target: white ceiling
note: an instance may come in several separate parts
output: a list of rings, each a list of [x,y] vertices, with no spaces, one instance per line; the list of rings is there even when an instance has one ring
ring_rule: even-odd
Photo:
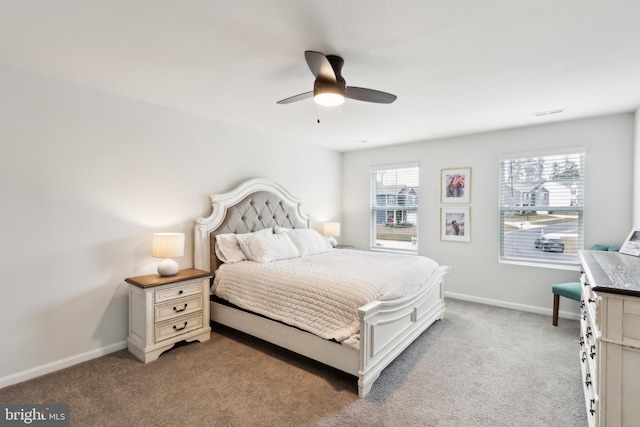
[[[635,111],[640,105],[640,1],[636,0],[454,0],[450,1],[404,0],[4,0],[0,1],[0,64],[275,135],[284,139],[343,151],[608,114]],[[305,49],[340,55],[346,60],[343,72],[348,85],[372,88],[398,95],[397,102],[387,105],[347,100],[342,107],[318,107],[311,99],[287,105],[275,105],[278,100],[313,89],[313,78],[304,59]],[[532,113],[565,108],[563,113],[534,118]]]

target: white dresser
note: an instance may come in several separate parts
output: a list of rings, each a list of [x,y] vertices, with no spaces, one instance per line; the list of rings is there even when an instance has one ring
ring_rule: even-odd
[[[581,278],[582,283],[580,357],[587,414],[589,426],[612,427],[633,427],[640,426],[640,258],[614,252],[598,251],[581,251],[580,256],[583,272]]]
[[[145,363],[158,359],[161,353],[171,348],[178,342],[183,340],[204,342],[210,338],[209,313],[209,280],[211,273],[195,269],[183,269],[174,276],[164,277],[154,274],[124,279],[130,284],[129,295],[129,321],[128,350]]]

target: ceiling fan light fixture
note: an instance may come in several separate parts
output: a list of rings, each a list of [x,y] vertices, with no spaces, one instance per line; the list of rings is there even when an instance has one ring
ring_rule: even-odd
[[[338,106],[344,103],[345,99],[345,89],[335,83],[324,82],[317,79],[314,85],[314,100],[318,105],[329,107]]]
[[[314,101],[321,106],[325,106],[329,107],[338,106],[344,103],[345,97],[339,94],[329,93],[322,93],[314,96]]]
[[[314,92],[314,100],[318,105],[329,107],[338,106],[344,103],[345,99],[344,94],[337,88],[325,87],[321,89],[316,89]]]

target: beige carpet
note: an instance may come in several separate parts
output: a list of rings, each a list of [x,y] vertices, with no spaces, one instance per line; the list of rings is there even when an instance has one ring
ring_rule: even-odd
[[[366,399],[358,399],[355,378],[228,329],[215,328],[210,341],[179,346],[164,354],[155,362],[145,365],[124,350],[27,382],[0,389],[0,403],[70,403],[71,426],[432,426],[536,426],[586,426],[586,420],[578,357],[579,322],[562,319],[558,328],[552,326],[550,317],[448,299],[445,320],[436,323],[385,370]]]

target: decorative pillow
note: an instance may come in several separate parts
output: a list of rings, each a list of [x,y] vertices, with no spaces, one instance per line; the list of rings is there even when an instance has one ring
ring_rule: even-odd
[[[261,263],[266,263],[278,260],[299,257],[300,255],[296,247],[287,234],[273,234],[269,235],[253,234],[238,240],[241,247],[249,260],[255,261]]]
[[[280,230],[276,229],[276,231],[289,236],[300,254],[300,256],[304,256],[323,253],[331,251],[333,248],[326,239],[313,229],[282,229]]]
[[[251,233],[238,234],[230,233],[220,234],[216,235],[216,240],[215,251],[218,258],[221,261],[225,263],[233,263],[243,261],[248,259],[239,244],[239,238],[245,238],[248,236],[255,234],[268,235],[273,233],[273,228],[267,228]]]

